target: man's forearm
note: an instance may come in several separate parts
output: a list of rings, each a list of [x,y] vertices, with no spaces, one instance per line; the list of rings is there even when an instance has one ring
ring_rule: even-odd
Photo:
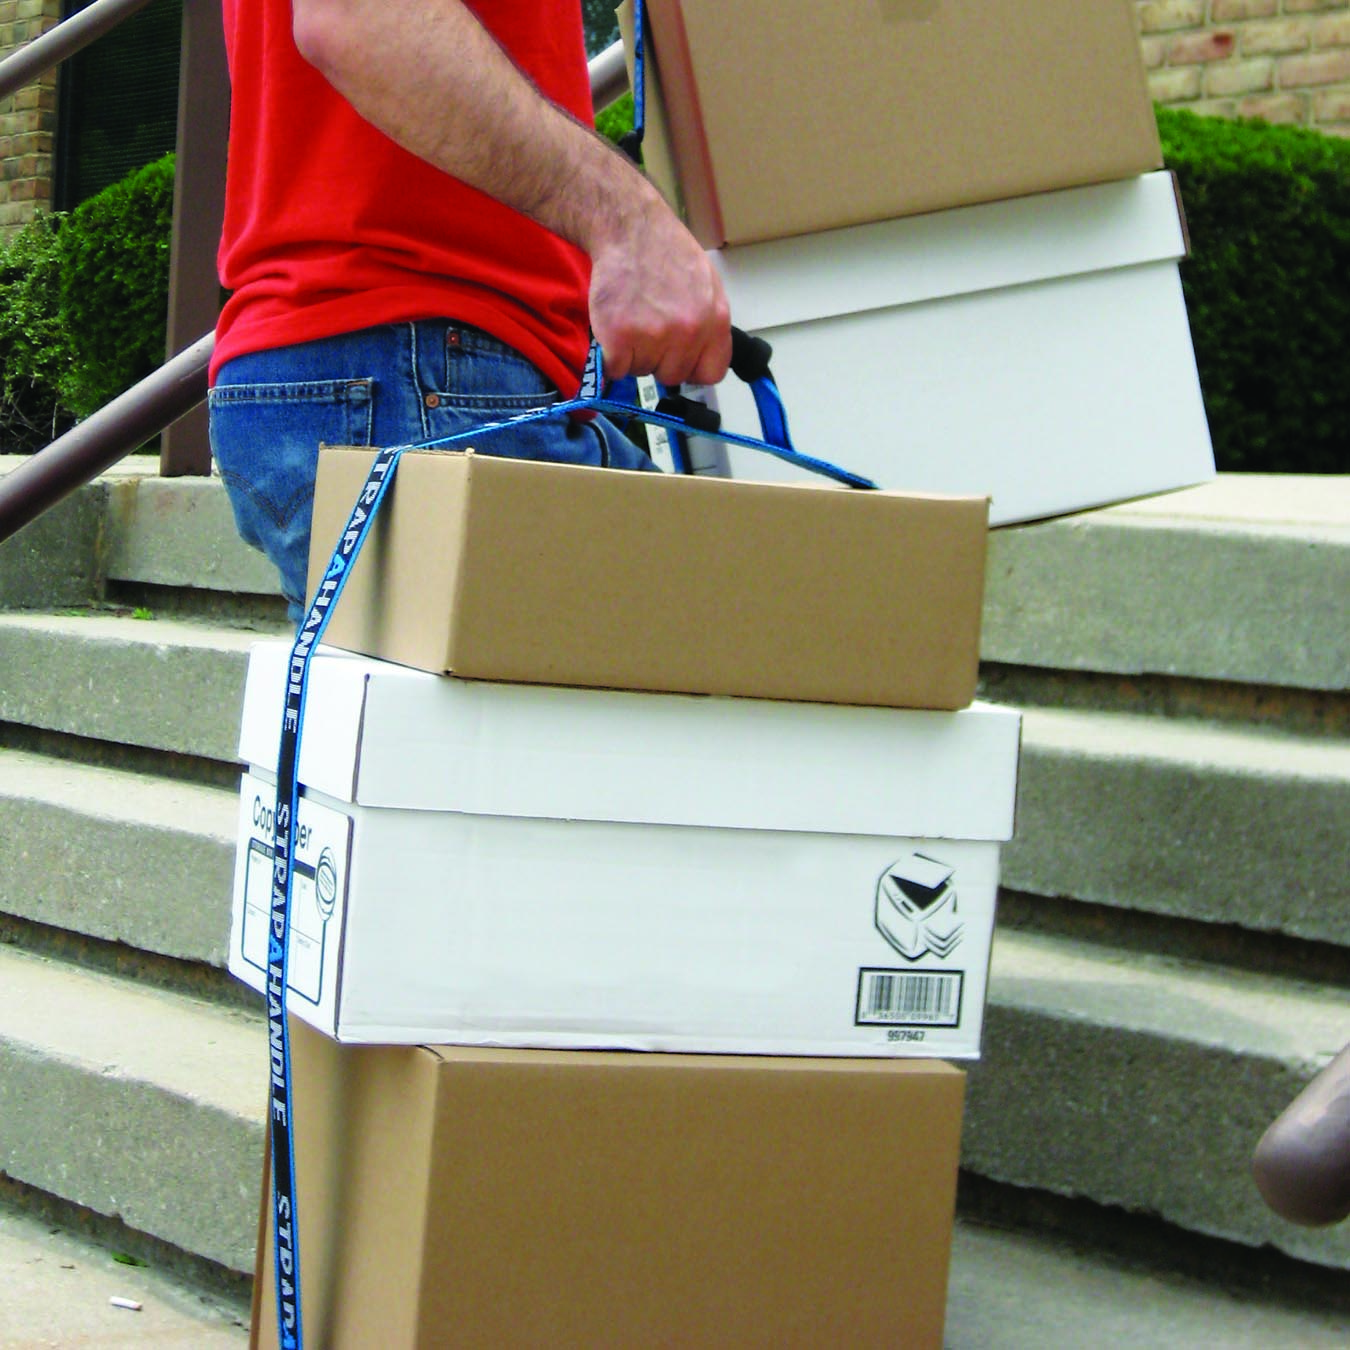
[[[298,49],[365,118],[415,155],[523,213],[585,250],[593,261],[592,321],[617,375],[646,368],[668,379],[718,379],[725,371],[719,330],[726,327],[725,300],[704,256],[641,174],[608,144],[539,93],[461,0],[293,0],[294,30]]]
[[[294,0],[295,36],[300,51],[361,114],[409,151],[531,217],[589,252],[600,243],[608,215],[625,211],[628,198],[640,195],[634,183],[615,184],[628,167],[605,143],[539,94],[468,8],[455,0]]]

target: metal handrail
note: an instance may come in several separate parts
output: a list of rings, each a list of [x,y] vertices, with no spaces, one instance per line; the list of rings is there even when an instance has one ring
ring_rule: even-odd
[[[189,412],[206,398],[209,362],[215,336],[208,333],[137,384],[0,480],[0,543]],[[597,107],[608,106],[627,90],[628,80],[621,43],[616,43],[589,62],[592,96]],[[122,18],[149,0],[96,0],[95,4],[57,27],[61,28],[102,9],[101,26],[86,39],[90,42],[118,20],[106,18],[112,9]],[[10,64],[45,39],[39,38],[0,65],[0,73],[7,79]],[[79,49],[68,41],[58,47],[63,56]]]
[[[95,0],[92,4],[65,19],[0,62],[0,100],[17,92],[89,45],[148,4],[151,0]]]
[[[155,436],[206,398],[208,365],[216,336],[207,334],[151,374],[0,479],[0,543]]]

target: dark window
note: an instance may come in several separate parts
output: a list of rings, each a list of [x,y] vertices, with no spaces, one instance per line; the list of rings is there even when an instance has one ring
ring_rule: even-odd
[[[615,12],[619,0],[582,0],[583,19],[586,31],[588,54],[593,56],[620,38]]]
[[[136,169],[158,158],[175,147],[183,0],[155,0],[64,64],[61,71],[55,194],[58,209],[70,209]],[[83,9],[89,0],[68,4],[67,14]]]

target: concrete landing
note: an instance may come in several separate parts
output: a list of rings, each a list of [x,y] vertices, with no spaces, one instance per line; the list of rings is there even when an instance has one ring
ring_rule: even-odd
[[[945,1345],[951,1350],[1079,1350],[1086,1346],[1129,1346],[1186,1350],[1265,1350],[1277,1346],[1332,1350],[1350,1340],[1350,1316],[1242,1298],[1194,1281],[1103,1260],[1059,1242],[959,1222],[954,1245]],[[248,1308],[196,1290],[157,1270],[119,1264],[109,1251],[22,1214],[0,1208],[0,1346],[10,1350],[44,1347],[155,1347],[159,1350],[220,1350],[247,1345]],[[114,1296],[142,1304],[140,1312],[112,1306]]]

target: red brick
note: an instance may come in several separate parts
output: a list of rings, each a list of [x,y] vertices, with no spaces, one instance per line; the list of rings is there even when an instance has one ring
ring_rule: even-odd
[[[1350,89],[1322,90],[1312,97],[1312,119],[1318,123],[1350,121]]]
[[[1279,87],[1287,88],[1336,83],[1350,79],[1350,49],[1344,48],[1282,58],[1277,65]]]
[[[1254,61],[1234,62],[1211,65],[1204,69],[1204,88],[1206,96],[1215,97],[1257,93],[1272,89],[1274,84],[1274,63],[1269,58]]]
[[[1286,19],[1281,21],[1248,24],[1239,30],[1240,49],[1244,55],[1270,54],[1282,54],[1307,50],[1311,44],[1313,21],[1309,19]]]
[[[1277,14],[1279,9],[1278,0],[1212,0],[1210,12],[1210,22],[1217,24],[1224,24],[1249,19],[1268,18]]]
[[[1350,12],[1340,14],[1322,16],[1314,21],[1312,32],[1314,46],[1319,48],[1330,47],[1350,46]]]
[[[1247,118],[1260,118],[1270,123],[1291,124],[1306,123],[1309,119],[1309,105],[1307,97],[1297,94],[1282,94],[1278,95],[1258,96],[1240,99],[1237,109],[1238,115]]]
[[[1205,0],[1148,0],[1137,6],[1139,25],[1142,33],[1164,32],[1199,27],[1205,22]]]
[[[1155,36],[1142,37],[1140,44],[1140,49],[1146,69],[1155,69],[1163,64],[1165,57],[1165,39]]]
[[[1155,102],[1166,104],[1189,101],[1198,98],[1202,91],[1201,70],[1197,67],[1192,66],[1172,69],[1156,70],[1149,73],[1148,84],[1150,98]]]
[[[1185,35],[1172,40],[1168,47],[1168,62],[1174,65],[1220,61],[1230,58],[1236,49],[1236,39],[1231,31],[1222,30]]]

